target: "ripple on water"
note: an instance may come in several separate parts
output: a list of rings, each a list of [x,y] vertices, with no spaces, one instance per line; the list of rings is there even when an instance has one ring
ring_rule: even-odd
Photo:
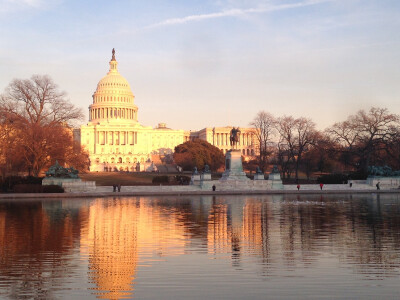
[[[290,299],[327,298],[350,299],[394,298],[400,291],[398,280],[400,273],[400,205],[396,196],[384,195],[299,195],[247,196],[122,197],[88,200],[67,200],[7,203],[0,206],[0,296],[6,298],[71,299],[97,298],[114,299],[130,298],[147,299],[245,299],[265,299],[266,295],[271,298]]]

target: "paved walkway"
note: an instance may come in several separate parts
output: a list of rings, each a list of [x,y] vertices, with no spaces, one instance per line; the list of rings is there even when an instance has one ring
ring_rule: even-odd
[[[193,186],[122,186],[121,192],[113,192],[112,186],[98,186],[95,191],[82,192],[37,194],[0,194],[0,200],[11,199],[24,199],[63,198],[78,198],[99,197],[122,196],[163,196],[218,195],[250,195],[273,194],[344,194],[377,193],[381,194],[394,193],[400,193],[400,189],[385,188],[378,190],[366,185],[349,187],[349,185],[325,185],[321,191],[319,185],[313,184],[308,185],[301,185],[299,192],[295,185],[285,185],[283,190],[230,190],[218,191],[202,190]]]

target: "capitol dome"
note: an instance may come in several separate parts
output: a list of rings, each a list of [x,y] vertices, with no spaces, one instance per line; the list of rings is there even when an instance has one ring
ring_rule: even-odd
[[[93,96],[93,104],[89,106],[89,113],[90,117],[89,121],[94,122],[117,122],[115,121],[124,122],[137,122],[137,113],[138,109],[136,105],[134,105],[134,96],[128,82],[118,71],[117,67],[118,63],[115,58],[115,50],[113,49],[111,62],[109,62],[110,68],[108,73],[99,82]]]

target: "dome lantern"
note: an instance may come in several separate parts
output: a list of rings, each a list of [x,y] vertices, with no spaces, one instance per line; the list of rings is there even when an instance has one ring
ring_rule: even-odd
[[[113,73],[118,73],[117,67],[118,63],[116,60],[115,55],[115,50],[113,47],[112,52],[112,58],[109,64],[110,64],[110,69],[108,74]]]

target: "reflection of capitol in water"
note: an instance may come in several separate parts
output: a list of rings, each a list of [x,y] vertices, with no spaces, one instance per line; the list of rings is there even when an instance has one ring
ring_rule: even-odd
[[[90,281],[96,285],[96,295],[101,298],[116,299],[130,297],[132,293],[136,270],[140,257],[166,256],[183,254],[184,242],[182,238],[184,227],[179,224],[179,215],[173,213],[165,214],[159,209],[141,203],[140,199],[136,200],[119,199],[106,201],[96,201],[90,206],[86,226],[82,226],[81,241],[81,252],[88,256]]]
[[[138,198],[134,199],[100,200],[92,202],[86,214],[87,220],[81,227],[81,252],[88,257],[90,283],[95,284],[94,293],[101,298],[124,298],[132,296],[139,266],[152,266],[157,261],[162,263],[167,257],[185,255],[198,246],[207,246],[203,253],[213,257],[225,259],[230,255],[233,266],[241,265],[241,257],[252,256],[259,258],[263,265],[263,271],[271,275],[270,263],[281,264],[292,268],[303,265],[310,265],[317,260],[321,249],[350,249],[341,253],[341,259],[348,257],[354,261],[390,261],[390,257],[382,256],[381,252],[371,252],[371,248],[382,247],[383,241],[378,234],[371,240],[371,224],[367,226],[361,221],[363,217],[356,214],[352,217],[348,216],[349,207],[339,203],[322,203],[323,199],[318,199],[314,202],[304,201],[299,198],[288,201],[281,197],[273,196],[269,202],[260,197],[251,197],[238,201],[233,198],[204,196],[195,199]],[[351,208],[351,212],[356,212],[358,208]],[[354,218],[358,218],[359,222],[354,222]],[[327,233],[331,238],[326,239]]]
[[[293,271],[312,271],[320,266],[335,267],[338,272],[349,269],[363,278],[370,276],[378,278],[398,277],[400,268],[399,252],[400,238],[398,234],[400,226],[400,197],[386,196],[377,197],[327,196],[275,196],[219,196],[110,198],[91,200],[64,200],[40,202],[0,204],[0,297],[12,294],[14,298],[23,298],[27,295],[37,299],[61,298],[59,286],[66,285],[66,295],[79,284],[91,294],[100,298],[115,299],[140,297],[142,292],[158,283],[158,279],[164,279],[163,288],[170,287],[169,278],[175,276],[189,277],[197,275],[192,267],[208,273],[223,265],[236,270],[255,270],[257,275],[271,277],[290,276]],[[80,256],[75,255],[79,248]]]
[[[151,265],[152,261],[166,256],[183,255],[190,244],[190,231],[199,226],[189,226],[191,214],[186,211],[156,200],[150,202],[139,199],[119,199],[104,201],[94,201],[90,206],[87,212],[87,221],[82,225],[81,234],[81,253],[88,258],[89,270],[89,281],[95,284],[94,293],[100,298],[106,298],[115,299],[131,297],[134,289],[134,283],[138,265]],[[263,251],[263,233],[264,227],[262,209],[265,205],[257,201],[249,200],[244,207],[239,203],[235,205],[227,205],[224,200],[217,200],[209,198],[202,202],[206,208],[207,221],[203,237],[199,234],[198,238],[207,241],[208,254],[229,253],[237,254],[241,251],[257,253]]]
[[[131,295],[128,291],[132,290],[132,281],[134,278],[137,262],[137,233],[136,218],[137,210],[136,206],[126,203],[104,203],[99,201],[90,206],[88,217],[87,227],[82,227],[81,242],[82,251],[87,251],[90,271],[89,276],[91,282],[95,283],[99,291],[98,295],[102,298],[116,299]]]

